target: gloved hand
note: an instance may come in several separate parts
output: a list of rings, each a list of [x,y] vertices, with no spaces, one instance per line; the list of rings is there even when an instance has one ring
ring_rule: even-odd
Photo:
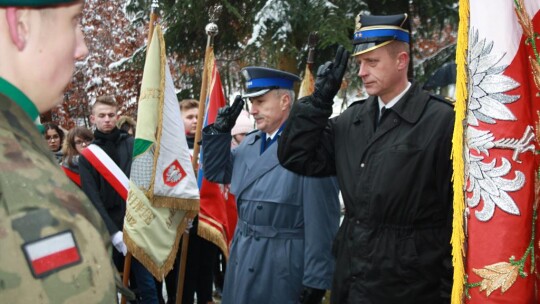
[[[123,240],[123,232],[121,231],[119,231],[113,235],[111,239],[112,242],[115,248],[121,253],[125,256],[127,253],[127,248]]]
[[[333,62],[329,61],[319,67],[317,74],[313,96],[315,98],[316,106],[323,107],[331,107],[333,103],[333,99],[341,87],[342,79],[346,70],[350,53],[340,45],[338,48]]]
[[[223,107],[218,110],[218,113],[213,127],[217,132],[222,133],[227,133],[231,131],[235,124],[236,120],[240,113],[243,107],[244,103],[243,99],[241,95],[237,95],[232,105]]]
[[[301,304],[320,304],[325,294],[326,290],[323,290],[304,286],[303,290],[298,303]]]

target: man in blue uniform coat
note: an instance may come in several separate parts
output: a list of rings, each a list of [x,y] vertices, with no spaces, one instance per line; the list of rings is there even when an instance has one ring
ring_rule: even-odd
[[[248,134],[239,147],[230,152],[231,130],[243,105],[242,96],[237,96],[232,106],[220,109],[216,122],[203,130],[203,163],[206,178],[212,181],[231,184],[231,192],[237,197],[238,223],[231,246],[230,259],[226,273],[223,294],[223,304],[266,303],[294,304],[299,303],[320,303],[326,289],[330,287],[334,268],[334,260],[331,253],[331,245],[339,224],[338,184],[335,178],[321,178],[305,177],[287,170],[280,165],[277,158],[277,140],[287,120],[294,99],[293,84],[300,79],[296,75],[273,69],[258,67],[246,67],[242,72],[247,81],[247,93],[243,95],[252,102],[251,113],[256,121],[258,130]]]

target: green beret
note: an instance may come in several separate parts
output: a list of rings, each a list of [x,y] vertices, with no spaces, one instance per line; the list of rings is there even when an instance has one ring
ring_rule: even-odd
[[[39,6],[49,6],[63,4],[77,1],[75,0],[0,0],[0,6],[19,6],[24,7],[24,6],[28,7]]]

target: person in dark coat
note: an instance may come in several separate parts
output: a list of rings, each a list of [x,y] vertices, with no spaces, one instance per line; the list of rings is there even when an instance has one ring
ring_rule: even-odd
[[[231,130],[242,108],[243,101],[241,96],[237,96],[232,106],[220,109],[215,123],[203,129],[203,166],[207,180],[231,185],[230,192],[236,196],[238,220],[231,246],[230,255],[225,276],[222,298],[222,304],[276,303],[283,304],[318,304],[331,284],[334,267],[334,260],[331,254],[331,244],[339,224],[338,183],[334,177],[315,178],[298,175],[280,166],[277,157],[277,141],[289,115],[291,105],[294,100],[293,83],[299,79],[296,75],[268,68],[248,67],[242,71],[247,81],[247,97],[252,103],[250,111],[256,121],[258,130],[248,133],[240,145],[231,152]]]
[[[330,119],[334,95],[338,92],[347,63],[348,52],[339,46],[334,63],[329,62],[319,68],[314,93],[302,99],[294,105],[289,121],[282,134],[278,148],[279,161],[286,168],[298,173],[314,176],[324,176],[337,174],[346,209],[345,216],[335,241],[334,250],[337,259],[332,291],[332,303],[416,303],[448,303],[450,298],[452,269],[450,244],[452,209],[451,164],[450,158],[454,116],[453,108],[441,98],[432,96],[406,78],[410,59],[406,14],[389,16],[359,16],[353,42],[354,46],[353,55],[360,67],[358,73],[370,97],[352,105],[338,117]]]
[[[89,198],[96,208],[103,219],[111,237],[112,243],[117,250],[113,250],[113,259],[119,271],[123,270],[125,256],[127,252],[127,248],[123,240],[123,226],[126,209],[126,202],[107,180],[82,153],[79,159],[79,169],[82,190]],[[92,107],[91,121],[96,127],[93,144],[99,146],[125,174],[129,179],[131,168],[134,139],[127,132],[116,127],[118,105],[112,96],[103,96],[98,98]],[[152,275],[137,259],[132,258],[130,281],[136,283],[136,293],[140,303],[158,304],[156,287]]]

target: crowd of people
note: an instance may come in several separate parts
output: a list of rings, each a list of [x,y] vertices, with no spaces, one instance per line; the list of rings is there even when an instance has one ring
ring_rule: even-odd
[[[339,46],[334,59],[319,67],[313,94],[296,101],[294,88],[299,76],[269,67],[247,67],[242,70],[246,89],[231,105],[220,109],[215,121],[202,130],[205,179],[227,185],[236,199],[238,220],[225,268],[217,246],[197,235],[198,218],[193,219],[182,303],[213,303],[214,281],[222,282],[222,304],[272,303],[319,304],[329,289],[332,303],[450,303],[452,265],[449,242],[451,230],[451,138],[454,121],[453,109],[445,100],[423,91],[419,85],[407,78],[410,59],[408,16],[402,14],[389,16],[358,15],[351,56],[359,65],[358,74],[370,98],[356,102],[338,117],[330,118],[334,98],[339,90],[351,53]],[[135,303],[165,303],[162,286],[138,260],[132,260],[129,290],[123,287],[119,278],[127,251],[122,230],[126,208],[126,201],[98,168],[101,162],[115,164],[126,176],[130,175],[136,122],[132,117],[118,117],[118,105],[113,96],[101,96],[91,105],[91,129],[79,126],[66,131],[52,122],[45,122],[41,131],[36,123],[38,115],[56,106],[71,76],[75,62],[89,55],[79,23],[83,1],[63,0],[0,0],[0,57],[13,59],[0,61],[0,240],[0,303],[48,302],[53,303],[116,303],[118,291]],[[193,148],[198,116],[198,101],[191,99],[179,102],[188,145]],[[164,280],[168,303],[175,303],[179,266],[177,257],[174,268]],[[105,153],[99,162],[85,155],[90,143]],[[345,204],[345,215],[340,227],[340,190]],[[25,72],[38,65],[41,73]],[[249,102],[249,112],[243,111],[245,102]]]

